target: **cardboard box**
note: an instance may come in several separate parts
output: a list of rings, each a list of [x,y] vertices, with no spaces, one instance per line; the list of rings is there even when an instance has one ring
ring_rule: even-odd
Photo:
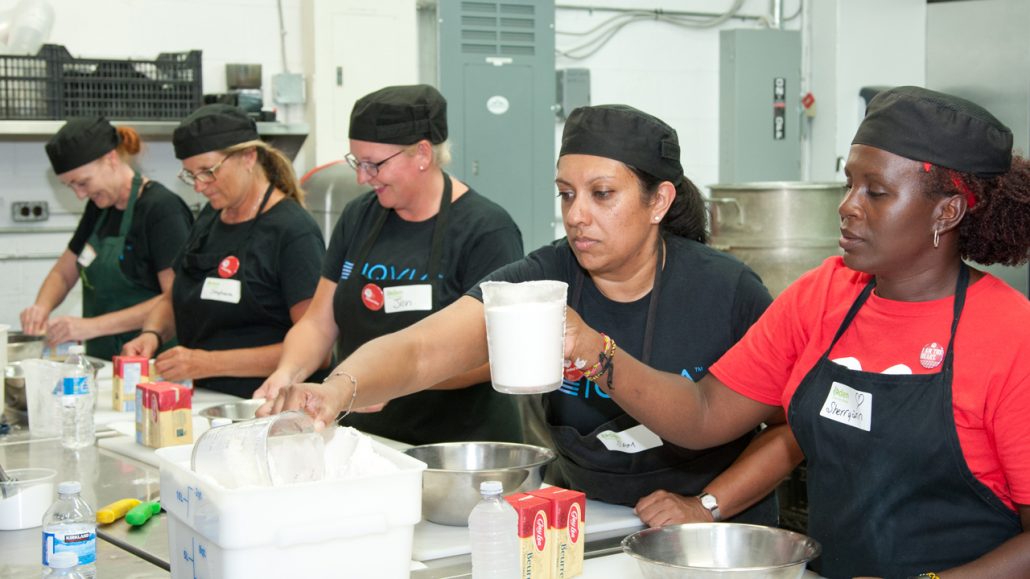
[[[585,535],[585,496],[583,492],[555,487],[546,487],[527,493],[549,501],[549,520],[551,525],[553,549],[554,553],[552,575],[554,579],[564,579],[580,575],[583,570]]]
[[[192,390],[182,385],[166,382],[144,383],[137,386],[137,442],[155,448],[192,443],[192,419],[191,404]]]
[[[551,579],[553,566],[553,548],[549,522],[550,502],[546,499],[534,496],[527,493],[518,493],[504,497],[515,509],[518,514],[518,533],[520,545],[520,579]]]
[[[136,389],[138,384],[149,382],[150,367],[149,358],[133,356],[113,356],[113,368],[112,408],[116,411],[123,412],[131,412],[135,411]]]

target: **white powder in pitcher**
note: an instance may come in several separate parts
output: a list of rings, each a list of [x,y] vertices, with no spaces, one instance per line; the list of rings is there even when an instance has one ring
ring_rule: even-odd
[[[370,437],[350,427],[337,427],[335,433],[325,446],[325,479],[339,479],[396,472],[398,468],[395,464],[376,453],[372,446],[372,441]]]
[[[564,301],[551,303],[535,303],[487,307],[485,311],[491,377],[495,386],[513,390],[524,389],[528,391],[561,383],[563,371],[564,315],[565,305]]]

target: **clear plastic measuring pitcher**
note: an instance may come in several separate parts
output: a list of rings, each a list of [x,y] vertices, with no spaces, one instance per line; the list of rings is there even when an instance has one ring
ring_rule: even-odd
[[[518,283],[498,282],[485,282],[481,284],[483,297],[492,385],[497,391],[514,394],[525,394],[549,392],[561,387],[563,377],[564,342],[567,284],[559,281],[542,280]]]
[[[192,469],[199,474],[210,476],[227,489],[250,486],[277,486],[295,483],[322,480],[325,468],[324,440],[321,434],[315,432],[313,422],[309,416],[298,410],[272,416],[239,422],[208,430],[195,442],[191,462]]]

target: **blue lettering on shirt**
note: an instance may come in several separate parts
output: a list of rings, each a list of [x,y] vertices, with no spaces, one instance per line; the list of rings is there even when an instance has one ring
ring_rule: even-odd
[[[367,262],[362,267],[360,272],[363,277],[371,281],[424,281],[428,280],[428,273],[419,274],[415,268],[407,267],[403,269],[399,270],[393,265],[379,263],[374,265]],[[340,280],[347,280],[353,272],[355,264],[349,261],[345,261],[341,269]],[[446,276],[441,272],[436,278],[442,279]]]
[[[342,267],[340,276],[340,280],[345,280],[349,279],[350,275],[353,271],[354,263],[349,261],[345,261]]]
[[[703,377],[705,373],[705,368],[702,366],[695,366],[693,369],[693,373],[688,369],[681,369],[681,376],[686,377],[695,383],[699,377]]]
[[[606,399],[610,399],[610,396],[603,392],[599,386],[594,381],[582,378],[578,381],[571,381],[567,379],[563,379],[562,385],[558,390],[563,394],[579,398],[582,390],[582,398],[588,399],[593,395],[599,396]],[[581,390],[581,384],[584,386]]]

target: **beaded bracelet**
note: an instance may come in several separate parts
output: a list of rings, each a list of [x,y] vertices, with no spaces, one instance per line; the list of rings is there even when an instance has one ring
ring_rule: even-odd
[[[584,371],[583,374],[587,379],[594,381],[603,374],[607,373],[607,386],[609,390],[612,389],[614,368],[613,367],[613,359],[617,349],[615,341],[606,334],[601,333],[604,342],[603,351],[599,353],[598,362],[590,368]]]
[[[341,416],[337,418],[337,422],[347,417],[351,413],[357,396],[358,384],[357,379],[347,372],[341,371],[336,371],[323,380],[323,385],[331,379],[338,376],[345,376],[351,381],[353,386],[352,395],[346,412]]]

